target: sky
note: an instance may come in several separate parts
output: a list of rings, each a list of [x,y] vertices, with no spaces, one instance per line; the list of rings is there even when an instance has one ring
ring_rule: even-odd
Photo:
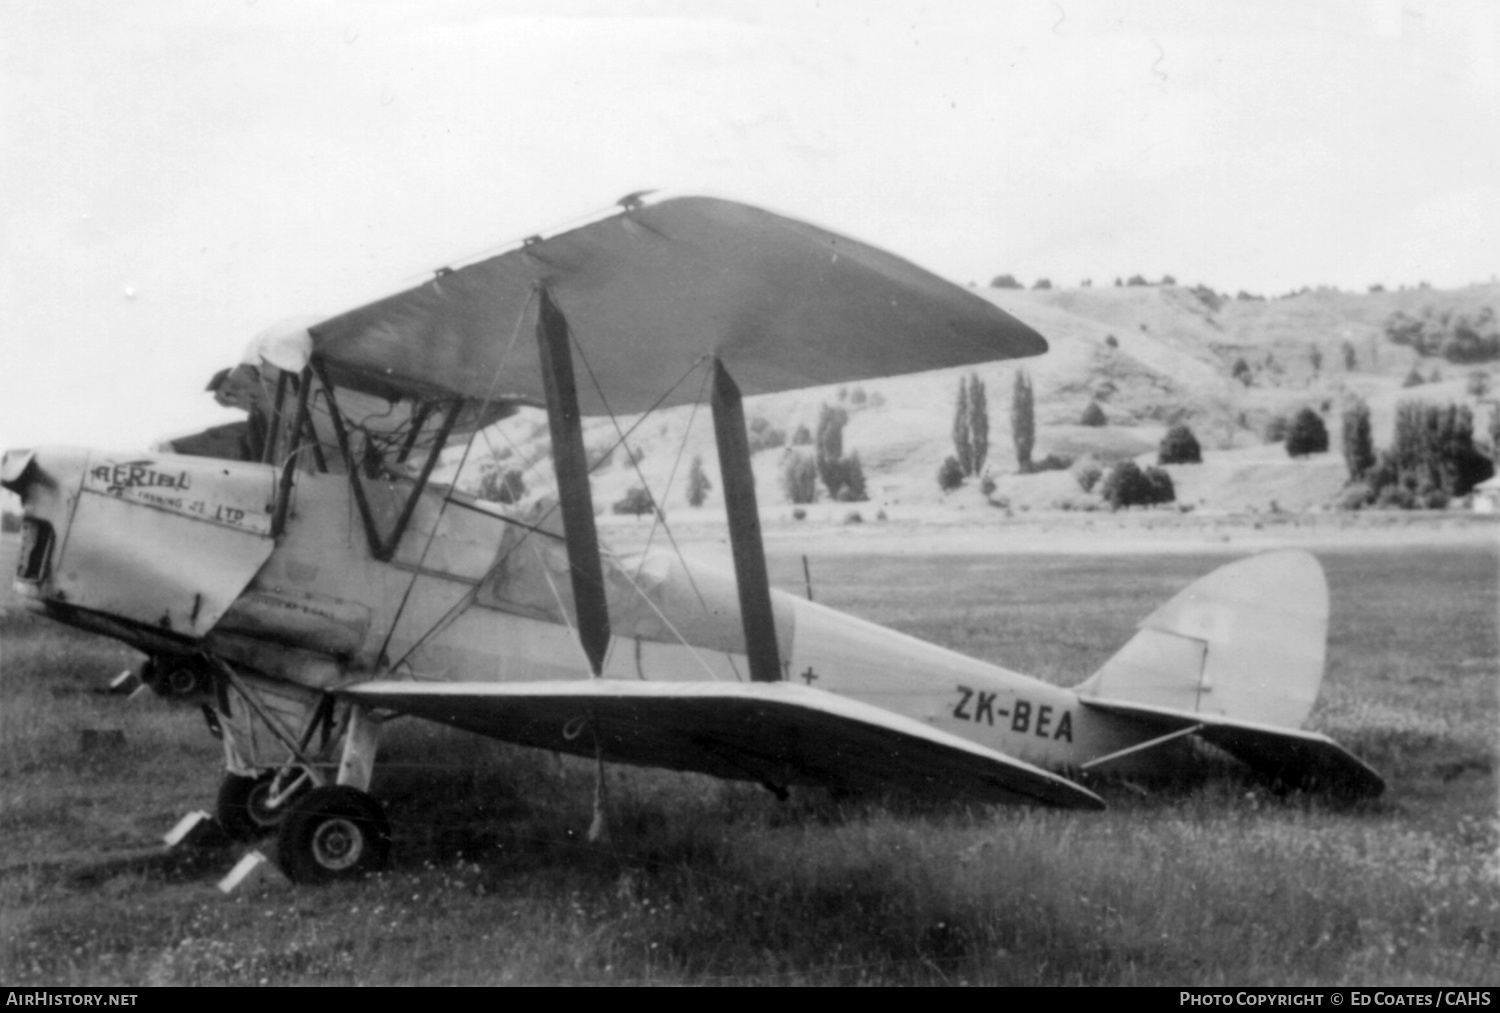
[[[128,450],[231,418],[202,389],[260,330],[286,317],[333,314],[419,281],[436,267],[563,225],[641,189],[725,196],[796,216],[879,245],[964,285],[1005,273],[1062,284],[1140,274],[1272,295],[1306,285],[1468,285],[1500,273],[1500,5],[1484,0],[1294,0],[1205,5],[1191,0],[941,0],[616,0],[341,2],[310,0],[133,0],[129,3],[5,0],[0,18],[0,448],[57,442]]]

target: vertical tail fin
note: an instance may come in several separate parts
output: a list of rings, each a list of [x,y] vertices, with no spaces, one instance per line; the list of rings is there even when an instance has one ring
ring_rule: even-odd
[[[1305,551],[1288,550],[1262,554],[1226,565],[1189,586],[1143,621],[1136,635],[1094,675],[1075,689],[1081,697],[1117,701],[1260,724],[1298,729],[1316,702],[1324,668],[1329,609],[1327,584],[1319,562]]]

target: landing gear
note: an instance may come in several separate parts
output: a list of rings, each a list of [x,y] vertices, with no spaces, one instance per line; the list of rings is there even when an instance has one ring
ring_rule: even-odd
[[[285,819],[295,799],[310,787],[311,782],[306,773],[295,769],[265,772],[253,777],[227,773],[221,782],[216,804],[216,818],[223,830],[235,841],[251,842],[273,834]]]
[[[320,883],[352,879],[384,867],[389,856],[390,846],[389,824],[379,803],[364,791],[345,785],[316,787],[293,803],[278,834],[278,859],[283,871],[296,883]]]

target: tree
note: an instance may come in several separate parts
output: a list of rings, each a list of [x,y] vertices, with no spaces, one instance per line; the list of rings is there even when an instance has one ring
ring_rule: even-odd
[[[792,446],[805,446],[812,444],[812,436],[811,432],[805,423],[801,423],[797,427],[792,438]]]
[[[1159,443],[1158,465],[1179,464],[1196,464],[1202,462],[1200,445],[1192,431],[1187,425],[1180,423],[1171,427]]]
[[[1355,347],[1348,341],[1344,341],[1341,347],[1345,370],[1349,372],[1354,371],[1357,366],[1357,355]]]
[[[1033,390],[1029,378],[1024,370],[1017,370],[1014,382],[1011,410],[1012,433],[1018,467],[1021,473],[1029,473],[1032,469],[1031,458],[1035,440],[1035,428]]]
[[[1105,427],[1108,423],[1108,417],[1096,400],[1091,400],[1081,416],[1080,425],[1091,427]]]
[[[1286,436],[1285,445],[1288,455],[1294,457],[1305,456],[1309,454],[1327,452],[1329,440],[1325,424],[1314,410],[1305,406],[1294,416]]]
[[[1007,274],[995,276],[990,283],[990,287],[1001,289],[1020,289],[1024,287],[1021,284],[1013,275]]]
[[[792,452],[787,455],[782,468],[782,486],[788,501],[794,504],[809,504],[815,502],[817,494],[818,469],[815,461],[811,456],[798,452]]]
[[[987,395],[985,386],[976,372],[969,375],[968,407],[971,454],[971,469],[968,474],[976,474],[983,470],[988,451],[989,421],[987,407]]]
[[[1323,353],[1321,349],[1318,345],[1314,344],[1310,348],[1309,357],[1312,368],[1315,375],[1320,375],[1323,358]]]
[[[1368,480],[1377,491],[1384,485],[1397,484],[1418,495],[1424,496],[1433,491],[1441,491],[1449,496],[1464,496],[1476,484],[1489,478],[1494,472],[1493,464],[1473,444],[1473,416],[1469,407],[1450,404],[1445,407],[1417,402],[1403,402],[1397,406],[1395,435],[1392,446]]]
[[[687,500],[692,507],[700,507],[705,500],[707,492],[712,489],[712,484],[704,472],[702,455],[695,455],[690,467],[687,482]]]
[[[1033,285],[1033,290],[1050,290],[1053,286],[1049,279],[1043,278],[1039,278]]]
[[[1351,482],[1361,480],[1376,462],[1372,439],[1369,407],[1363,400],[1356,399],[1344,412],[1342,420],[1342,447]]]
[[[964,475],[972,475],[974,470],[971,419],[969,404],[969,387],[966,378],[961,377],[959,382],[952,429],[952,437],[956,459]]]
[[[842,472],[839,466],[843,456],[842,431],[848,420],[847,412],[841,407],[831,407],[825,404],[821,408],[815,439],[816,469],[831,497],[837,498],[842,484]]]

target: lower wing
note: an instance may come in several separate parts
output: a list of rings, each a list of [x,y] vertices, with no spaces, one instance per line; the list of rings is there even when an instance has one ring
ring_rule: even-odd
[[[374,681],[348,687],[341,694],[367,705],[420,717],[509,742],[589,756],[598,748],[609,761],[704,773],[728,779],[751,780],[777,787],[794,784],[901,790],[988,802],[1031,802],[1071,808],[1103,809],[1099,797],[1066,779],[909,718],[858,701],[790,683],[625,682],[611,679],[570,682],[502,683],[433,683]]]

